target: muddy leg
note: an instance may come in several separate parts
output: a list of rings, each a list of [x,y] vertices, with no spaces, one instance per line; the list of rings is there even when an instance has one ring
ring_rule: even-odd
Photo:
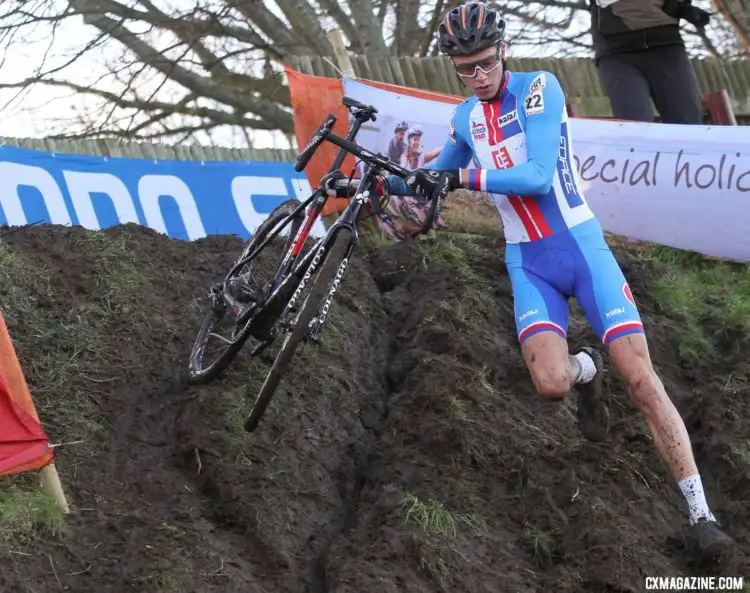
[[[609,353],[614,366],[628,385],[631,398],[640,411],[644,414],[660,456],[667,465],[672,476],[678,481],[698,473],[687,431],[681,416],[668,396],[661,381],[654,370],[650,358],[645,334],[631,334],[614,340],[609,344]]]
[[[718,554],[732,545],[732,540],[722,532],[708,506],[687,430],[679,413],[668,396],[661,381],[653,368],[645,335],[638,333],[624,336],[612,341],[608,347],[614,365],[628,385],[632,400],[645,417],[659,454],[668,467],[670,472],[678,484],[688,504],[694,544],[700,552],[709,555]]]
[[[570,356],[567,341],[558,333],[554,331],[543,331],[533,335],[523,342],[522,349],[523,356],[531,375],[532,381],[539,395],[548,400],[561,400],[569,393],[574,385],[587,372],[591,375],[591,370],[584,367],[587,362],[585,358]]]

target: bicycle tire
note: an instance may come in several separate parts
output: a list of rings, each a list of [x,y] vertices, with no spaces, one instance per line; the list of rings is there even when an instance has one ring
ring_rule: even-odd
[[[202,368],[202,355],[212,329],[220,319],[213,307],[209,305],[209,309],[198,332],[191,351],[188,367],[188,379],[191,384],[199,385],[209,383],[218,377],[235,358],[246,342],[250,335],[250,324],[249,319],[232,342],[227,345],[223,353],[212,363],[207,368]],[[285,221],[299,205],[301,201],[294,199],[289,199],[276,207],[256,230],[252,237],[246,242],[241,253],[232,265],[232,269],[279,224]],[[301,224],[304,218],[304,211],[300,211],[294,218]],[[282,254],[288,249],[289,245],[294,239],[294,232],[292,232]],[[252,261],[265,251],[265,248],[253,256]],[[280,258],[277,267],[282,262]],[[296,225],[293,220],[291,224]]]
[[[298,346],[307,333],[309,325],[322,302],[345,256],[349,244],[348,238],[353,239],[350,231],[342,230],[335,235],[333,243],[326,254],[323,261],[312,279],[309,293],[300,308],[293,330],[287,334],[259,392],[254,404],[244,424],[246,431],[253,432],[257,427],[278,387],[284,372],[294,356]]]

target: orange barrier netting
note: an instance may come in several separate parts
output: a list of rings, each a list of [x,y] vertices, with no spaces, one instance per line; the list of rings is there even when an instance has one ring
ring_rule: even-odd
[[[18,473],[34,469],[39,469],[51,463],[53,459],[53,451],[49,446],[48,436],[42,428],[2,313],[0,313],[0,476]]]
[[[285,65],[285,70],[290,90],[296,140],[300,151],[308,143],[327,115],[331,112],[338,118],[332,130],[337,135],[346,136],[349,123],[349,113],[342,103],[343,97],[343,88],[341,82],[335,79],[303,74]],[[318,149],[306,167],[305,172],[309,182],[314,188],[318,185],[321,178],[330,167],[340,148],[326,141]],[[326,215],[342,210],[346,207],[347,200],[334,198],[328,200],[322,214]],[[351,171],[355,163],[353,156],[348,155],[342,166],[342,171]]]

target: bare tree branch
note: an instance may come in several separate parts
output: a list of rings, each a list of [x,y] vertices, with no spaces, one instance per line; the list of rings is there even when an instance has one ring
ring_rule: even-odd
[[[741,55],[750,56],[750,0],[713,0],[713,6],[735,32]]]
[[[299,36],[307,40],[310,47],[316,54],[323,55],[329,54],[331,47],[325,32],[320,24],[319,18],[312,6],[305,0],[275,0],[287,19]]]
[[[380,22],[375,14],[373,10],[373,5],[370,0],[348,0],[352,15],[353,22],[365,41],[365,49],[367,54],[373,54],[388,55],[388,50],[382,32]]]
[[[24,88],[33,83],[41,82],[45,85],[55,87],[63,87],[82,94],[90,94],[104,99],[109,103],[121,108],[130,108],[142,111],[160,111],[167,115],[177,114],[212,119],[223,125],[241,125],[256,129],[275,129],[272,124],[256,118],[251,119],[238,114],[205,107],[192,107],[188,105],[197,99],[197,95],[189,94],[179,101],[174,103],[166,103],[158,101],[135,98],[127,99],[117,94],[105,90],[78,85],[72,82],[49,79],[42,81],[28,79],[14,83],[6,83],[0,84],[0,88]]]
[[[259,28],[267,38],[274,40],[276,46],[293,55],[306,55],[310,54],[310,49],[301,39],[297,38],[285,23],[269,11],[262,0],[227,0],[228,6],[235,8],[251,22]]]
[[[326,29],[332,23],[341,29],[352,51],[375,59],[395,55],[438,55],[435,33],[444,13],[464,0],[206,0],[2,0],[0,8],[0,83],[6,109],[24,104],[38,86],[47,89],[44,99],[73,102],[72,115],[62,112],[51,125],[60,136],[182,139],[227,132],[251,144],[250,130],[265,130],[288,137],[294,132],[289,93],[281,73],[282,64],[294,56],[332,55]],[[499,0],[493,3],[507,22],[510,56],[522,54],[591,57],[588,0]],[[722,58],[748,54],[748,0],[693,0],[706,8],[712,4],[717,14],[705,33],[683,27],[690,51]],[[10,80],[8,63],[17,67],[16,55],[30,55],[29,47],[36,48],[23,74]]]
[[[364,47],[360,42],[359,36],[355,25],[350,16],[345,13],[336,0],[317,0],[319,6],[324,11],[333,19],[344,34],[350,41],[352,45],[352,50],[356,53],[364,53]]]
[[[419,46],[418,55],[422,57],[426,56],[436,32],[443,13],[444,0],[437,0],[435,7],[427,27],[423,32],[421,41]]]

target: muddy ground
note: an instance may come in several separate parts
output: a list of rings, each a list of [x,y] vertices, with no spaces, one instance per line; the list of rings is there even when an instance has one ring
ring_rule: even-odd
[[[660,272],[644,259],[618,248],[616,252],[642,310],[656,368],[688,425],[712,508],[738,543],[738,554],[717,565],[698,566],[684,550],[686,515],[683,499],[655,453],[646,426],[613,373],[605,376],[614,420],[607,443],[591,444],[578,434],[573,397],[561,404],[545,403],[534,393],[515,340],[510,285],[502,262],[502,237],[459,239],[443,234],[435,241],[363,249],[351,267],[322,346],[306,346],[255,433],[245,434],[241,423],[268,367],[243,353],[222,379],[206,387],[186,386],[186,359],[201,318],[205,289],[237,255],[242,243],[234,237],[212,237],[190,244],[132,225],[94,233],[79,228],[37,227],[8,236],[0,247],[0,298],[46,430],[54,443],[68,443],[57,450],[56,462],[73,510],[60,533],[50,533],[50,524],[35,520],[33,528],[0,538],[0,592],[343,592],[643,592],[645,576],[726,574],[748,578],[750,459],[750,373],[748,332],[716,318],[701,319],[716,348],[712,356],[686,358],[679,349],[681,317],[660,309],[649,288]],[[571,344],[596,340],[574,305]],[[0,489],[29,488],[29,475],[4,480]]]

